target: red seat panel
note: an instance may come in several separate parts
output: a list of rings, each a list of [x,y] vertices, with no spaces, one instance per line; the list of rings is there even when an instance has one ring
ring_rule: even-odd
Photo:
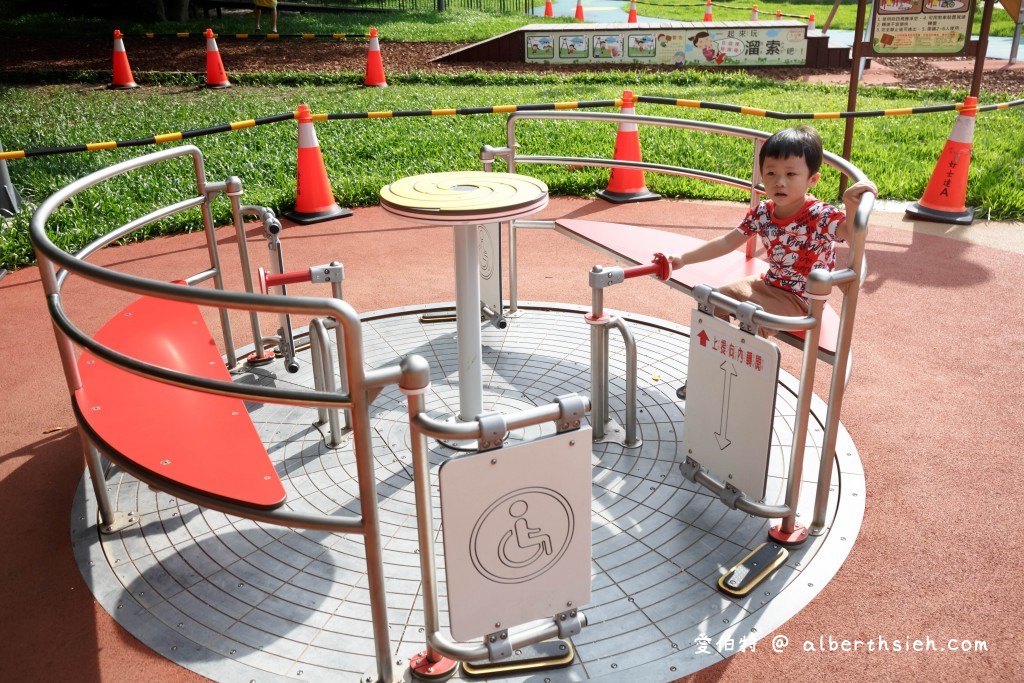
[[[93,433],[111,456],[127,459],[156,477],[227,501],[268,510],[280,506],[286,498],[285,490],[241,400],[177,387],[128,373],[85,352],[78,362],[83,387],[75,394],[79,412]],[[152,364],[198,376],[229,381],[230,377],[198,308],[194,305],[144,296],[117,314],[95,336],[96,340],[110,348]]]
[[[646,264],[651,262],[655,253],[677,253],[695,248],[705,243],[700,239],[656,229],[613,223],[574,219],[559,219],[555,221],[558,231],[591,246],[623,262],[634,264]],[[767,264],[759,259],[749,259],[738,250],[715,259],[686,266],[673,272],[671,280],[689,291],[701,284],[719,287],[740,278],[766,272]],[[823,352],[834,356],[838,338],[839,319],[834,310],[826,305],[824,309],[819,348]],[[794,337],[804,338],[803,332],[793,332]]]

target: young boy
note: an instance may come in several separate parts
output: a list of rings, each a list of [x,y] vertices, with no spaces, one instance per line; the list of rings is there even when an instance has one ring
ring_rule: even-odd
[[[738,301],[749,301],[761,305],[766,312],[784,316],[804,316],[810,311],[804,292],[808,273],[815,268],[833,269],[835,264],[835,240],[844,241],[852,234],[853,218],[865,192],[878,193],[875,185],[869,181],[861,181],[848,188],[843,196],[846,213],[808,194],[820,178],[823,150],[820,135],[813,127],[800,126],[783,130],[769,137],[761,148],[759,162],[766,198],[747,214],[737,228],[688,252],[668,256],[673,269],[719,257],[741,246],[753,235],[759,235],[767,251],[768,271],[763,275],[747,277],[720,287],[720,292]],[[680,399],[686,399],[686,384],[676,392]],[[761,329],[762,336],[773,336],[777,331]]]
[[[255,10],[255,29],[258,34],[261,30],[261,14],[263,9],[270,11],[272,22],[272,27],[270,32],[275,34],[278,32],[277,25],[277,0],[254,0]]]

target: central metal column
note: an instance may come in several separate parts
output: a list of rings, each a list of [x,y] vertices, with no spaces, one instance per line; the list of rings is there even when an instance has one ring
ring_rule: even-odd
[[[458,418],[462,421],[472,421],[482,412],[482,367],[480,304],[478,227],[473,224],[454,226],[455,275],[456,279],[456,308],[460,410]]]

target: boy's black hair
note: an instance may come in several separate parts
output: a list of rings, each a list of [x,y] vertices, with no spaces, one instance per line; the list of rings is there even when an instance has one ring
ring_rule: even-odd
[[[805,125],[780,130],[771,136],[764,142],[759,155],[759,164],[762,168],[766,158],[774,158],[783,159],[796,156],[804,158],[809,170],[812,175],[818,172],[822,164],[823,148],[820,135],[816,129]]]

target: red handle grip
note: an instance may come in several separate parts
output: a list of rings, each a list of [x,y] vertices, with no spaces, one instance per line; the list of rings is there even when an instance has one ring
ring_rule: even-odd
[[[274,287],[278,286],[303,282],[311,282],[312,278],[311,274],[308,269],[304,271],[292,271],[280,274],[274,274],[268,273],[262,268],[258,268],[258,274],[260,290],[263,294],[268,293],[270,287]]]
[[[641,266],[637,266],[624,269],[624,276],[626,279],[651,275],[655,275],[659,280],[666,281],[671,277],[672,268],[668,259],[663,253],[656,253],[651,264]]]

